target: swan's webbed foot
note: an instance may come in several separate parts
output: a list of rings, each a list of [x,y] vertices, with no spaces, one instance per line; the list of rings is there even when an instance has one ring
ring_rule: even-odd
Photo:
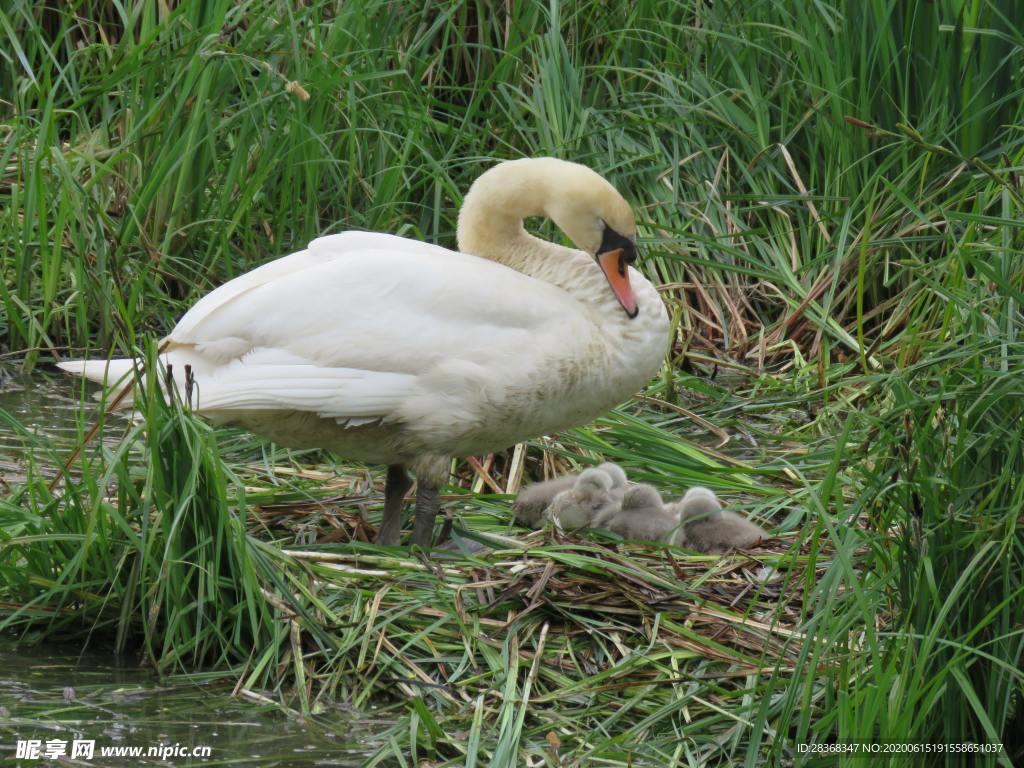
[[[382,521],[377,536],[376,543],[384,545],[398,545],[400,540],[401,520],[401,514],[405,496],[411,486],[412,482],[402,464],[388,465],[385,488],[385,500]]]
[[[413,543],[428,550],[432,547],[434,523],[439,510],[439,491],[435,488],[427,487],[420,483],[417,491]]]

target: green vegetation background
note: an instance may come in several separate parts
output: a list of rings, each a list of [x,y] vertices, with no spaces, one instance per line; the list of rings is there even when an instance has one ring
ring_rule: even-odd
[[[557,644],[531,620],[511,627],[497,649],[470,641],[430,644],[462,618],[415,623],[413,606],[439,598],[442,582],[413,582],[390,598],[388,664],[444,658],[477,670],[459,707],[440,689],[420,689],[376,755],[382,762],[411,751],[444,763],[556,761],[548,732],[561,733],[560,760],[644,764],[802,762],[794,743],[840,739],[1006,742],[999,756],[937,758],[947,764],[1003,764],[1022,759],[1024,615],[1022,300],[1022,9],[1012,0],[753,2],[274,2],[9,2],[0,11],[0,335],[25,368],[66,355],[138,352],[141,339],[165,333],[188,305],[217,284],[326,232],[352,228],[386,231],[453,246],[457,206],[470,181],[497,158],[550,154],[588,164],[613,181],[636,206],[647,270],[673,309],[675,338],[664,372],[645,400],[564,438],[565,454],[610,455],[667,489],[697,482],[744,493],[747,511],[778,526],[784,543],[775,567],[800,574],[795,633],[780,656],[766,646],[732,661],[743,674],[723,678],[722,647],[673,626],[692,645],[658,647],[648,625],[634,626],[648,653],[624,655],[604,622]],[[36,637],[107,630],[121,647],[140,641],[161,670],[209,662],[244,672],[252,685],[296,687],[299,710],[344,691],[359,702],[389,686],[376,676],[353,683],[367,656],[363,638],[384,619],[365,608],[375,590],[356,581],[340,583],[330,601],[303,591],[277,548],[246,534],[214,434],[179,410],[153,402],[121,452],[88,451],[67,495],[53,495],[38,478],[9,493],[0,521],[0,625]],[[687,440],[681,405],[760,446],[743,462],[723,463]],[[266,590],[293,599],[301,620],[282,630]],[[584,550],[577,557],[550,552],[551,562],[591,572],[607,567]],[[485,501],[474,525],[500,527],[502,503]],[[560,658],[552,669],[519,661],[519,646]],[[325,612],[348,624],[341,633],[320,626]],[[301,633],[312,663],[295,663]],[[783,622],[782,608],[758,621]]]

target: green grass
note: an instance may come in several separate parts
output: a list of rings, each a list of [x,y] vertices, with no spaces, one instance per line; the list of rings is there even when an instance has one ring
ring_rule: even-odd
[[[466,529],[501,533],[531,544],[475,560],[455,557],[433,570],[407,551],[380,550],[358,541],[359,470],[314,453],[290,455],[234,432],[213,429],[153,397],[119,446],[93,442],[55,493],[43,475],[66,457],[26,433],[27,477],[0,502],[0,626],[32,642],[64,636],[139,650],[161,673],[215,667],[310,717],[329,699],[395,703],[377,763],[600,765],[835,764],[796,753],[797,743],[866,740],[1005,742],[1001,755],[878,756],[878,764],[1008,765],[1024,760],[1024,609],[1022,300],[1023,45],[1017,2],[999,1],[756,3],[420,3],[232,2],[106,5],[81,0],[57,10],[15,0],[0,10],[0,331],[25,370],[84,348],[126,355],[168,330],[188,305],[217,284],[325,232],[353,228],[393,232],[453,246],[456,207],[472,179],[495,158],[550,154],[587,163],[611,179],[637,207],[646,270],[673,309],[674,341],[662,373],[641,397],[589,426],[529,445],[527,476],[604,455],[671,494],[706,483],[782,534],[755,562],[612,548],[598,535],[568,544],[509,527],[506,497],[486,494],[476,473],[459,463],[447,506]],[[337,535],[338,543],[296,546],[296,520]],[[508,452],[490,470],[503,489],[515,478],[517,463]],[[761,563],[775,567],[780,578],[761,588],[752,579]]]

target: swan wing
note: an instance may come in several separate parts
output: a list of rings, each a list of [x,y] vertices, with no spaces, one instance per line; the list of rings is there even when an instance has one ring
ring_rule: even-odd
[[[260,280],[249,273],[221,287],[221,300],[201,306],[213,293],[186,315],[170,335],[169,363],[193,365],[198,386],[198,404],[201,409],[281,409],[307,411],[352,424],[369,418],[387,421],[421,419],[432,403],[445,404],[444,414],[451,417],[458,409],[455,402],[477,403],[493,392],[529,386],[529,379],[587,333],[587,314],[580,303],[560,289],[484,259],[385,235],[362,239],[358,248],[348,248],[352,240],[336,236],[316,241],[310,249],[269,264]]]
[[[251,290],[354,253],[383,249],[409,252],[424,256],[442,256],[451,252],[442,247],[384,233],[349,231],[315,239],[304,250],[273,260],[231,280],[208,293],[192,306],[179,322],[175,330],[179,335],[186,334],[205,319],[211,313],[229,304],[237,297]]]

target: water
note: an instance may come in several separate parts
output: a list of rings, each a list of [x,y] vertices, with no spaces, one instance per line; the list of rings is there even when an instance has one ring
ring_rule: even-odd
[[[35,455],[34,471],[47,480],[63,465],[81,441],[82,436],[102,414],[100,400],[89,397],[82,401],[82,381],[63,374],[38,370],[27,376],[14,367],[0,363],[0,493],[8,486],[25,482],[28,463],[25,459],[30,452]],[[102,442],[112,447],[118,443],[130,422],[127,412],[119,411],[104,417],[105,428],[93,439],[93,445]],[[87,396],[99,391],[100,387],[90,382],[85,382]]]
[[[233,697],[233,681],[201,685],[186,681],[160,681],[134,657],[120,658],[103,651],[104,643],[98,639],[87,653],[76,647],[13,645],[10,639],[0,638],[0,766],[149,766],[333,766],[358,766],[378,747],[372,734],[389,723],[363,719],[339,706],[310,720],[288,716],[275,706]],[[37,453],[36,471],[50,476],[65,460],[98,413],[98,405],[89,400],[83,412],[79,384],[68,376],[39,373],[26,376],[5,366],[0,377],[0,408],[13,419],[0,416],[0,493],[26,480],[28,450]],[[43,748],[48,741],[64,742],[65,756],[16,760],[18,741],[38,740]],[[101,749],[134,747],[171,749],[169,758],[100,756]],[[116,443],[128,418],[109,417],[105,440]],[[69,758],[75,740],[94,743],[93,759]],[[187,757],[185,751],[209,746],[209,758]],[[277,701],[275,692],[264,692],[268,699]]]
[[[79,397],[79,387],[66,377],[41,374],[23,375],[14,366],[2,366],[0,370],[0,410],[9,415],[0,422],[0,481],[11,484],[24,481],[24,455],[27,450],[70,451],[77,440],[81,408]]]
[[[374,726],[339,707],[318,717],[318,722],[306,722],[281,714],[276,708],[232,698],[229,683],[199,685],[182,682],[160,685],[155,676],[129,659],[121,659],[107,654],[60,647],[17,649],[0,644],[0,765],[42,766],[61,765],[204,766],[245,765],[306,767],[360,765],[367,756],[373,739],[355,738],[353,734],[369,734]],[[65,742],[69,754],[75,741],[94,742],[92,760],[16,759],[18,741]],[[171,758],[101,756],[101,749],[162,748]],[[193,749],[209,747],[209,757],[190,757]]]

